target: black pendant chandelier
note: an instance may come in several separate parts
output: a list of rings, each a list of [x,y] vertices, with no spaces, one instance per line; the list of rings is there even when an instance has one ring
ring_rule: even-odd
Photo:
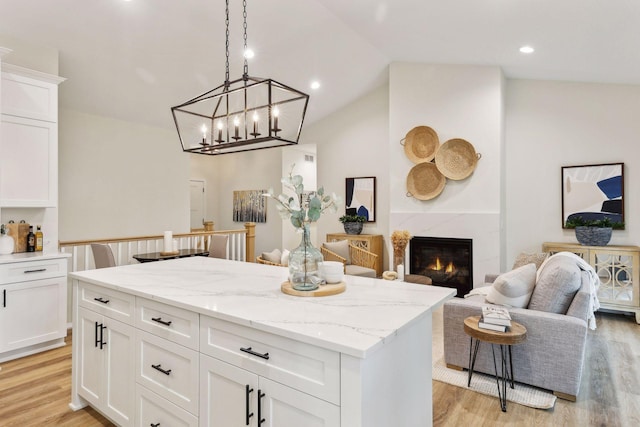
[[[183,151],[200,154],[217,155],[297,144],[299,139],[309,99],[308,95],[272,79],[252,77],[248,75],[247,50],[247,23],[246,0],[243,0],[244,36],[244,72],[241,78],[230,81],[229,76],[229,0],[226,0],[226,43],[225,47],[226,59],[225,80],[223,84],[190,100],[171,108]]]

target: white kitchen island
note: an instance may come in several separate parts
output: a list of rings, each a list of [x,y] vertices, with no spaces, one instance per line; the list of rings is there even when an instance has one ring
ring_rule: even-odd
[[[346,276],[347,291],[338,295],[310,298],[285,295],[279,290],[288,273],[286,268],[200,257],[173,260],[73,273],[73,370],[71,407],[77,410],[89,404],[120,425],[165,426],[169,425],[234,427],[239,426],[296,427],[300,426],[385,427],[396,426],[419,427],[432,425],[432,368],[431,325],[432,311],[456,293],[453,289]]]

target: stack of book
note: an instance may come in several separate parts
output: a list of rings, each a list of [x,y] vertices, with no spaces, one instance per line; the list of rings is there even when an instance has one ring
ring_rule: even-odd
[[[492,306],[486,305],[482,307],[482,316],[480,319],[478,326],[479,328],[492,330],[502,332],[506,332],[511,325],[511,318],[507,308],[500,306]]]

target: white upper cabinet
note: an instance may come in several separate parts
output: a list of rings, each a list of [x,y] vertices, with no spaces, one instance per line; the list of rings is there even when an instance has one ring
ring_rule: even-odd
[[[2,115],[0,126],[0,207],[57,207],[58,157],[58,84],[64,80],[60,77],[27,69],[9,64],[2,64],[1,98],[0,111]]]

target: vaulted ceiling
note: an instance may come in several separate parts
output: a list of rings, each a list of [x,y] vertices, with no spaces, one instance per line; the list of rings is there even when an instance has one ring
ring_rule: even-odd
[[[318,120],[386,81],[388,64],[395,61],[500,66],[508,78],[522,78],[640,84],[640,1],[630,0],[247,0],[248,20],[248,44],[257,54],[249,63],[249,75],[272,78],[311,94],[307,123]],[[172,127],[170,107],[219,85],[224,81],[224,0],[0,0],[0,34],[39,46],[59,49],[60,75],[68,79],[61,87],[60,101],[63,107],[157,126]],[[232,80],[242,75],[242,0],[230,0],[230,72]],[[534,46],[535,53],[524,55],[517,50],[524,45]],[[322,86],[315,91],[309,87],[311,80],[318,80]]]

